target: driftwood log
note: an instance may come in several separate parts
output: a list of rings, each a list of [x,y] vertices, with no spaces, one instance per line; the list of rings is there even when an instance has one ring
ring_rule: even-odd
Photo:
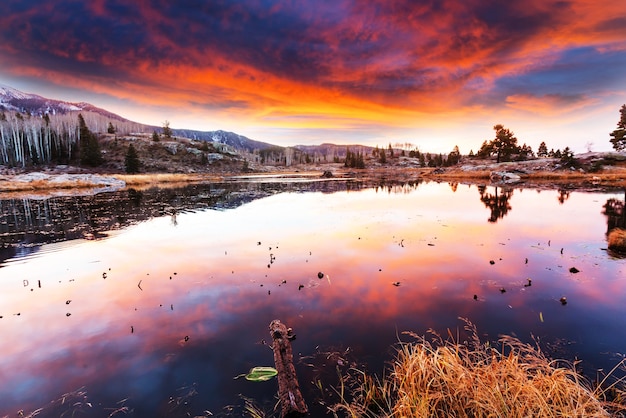
[[[276,366],[279,390],[278,390],[282,418],[295,418],[305,416],[309,411],[301,394],[293,363],[293,354],[290,341],[293,337],[290,330],[278,320],[273,320],[269,326],[270,331],[273,341],[272,347]]]

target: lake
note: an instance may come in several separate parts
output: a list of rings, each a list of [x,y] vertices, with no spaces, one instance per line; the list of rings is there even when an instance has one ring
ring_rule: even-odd
[[[179,189],[131,190],[78,197],[0,200],[0,353],[0,417],[42,408],[41,416],[57,416],[62,412],[95,416],[241,416],[245,396],[267,410],[274,407],[277,381],[251,382],[237,377],[256,366],[274,366],[268,324],[276,318],[294,329],[293,353],[303,394],[315,417],[324,414],[319,402],[333,402],[330,386],[336,382],[336,354],[371,372],[381,374],[398,341],[412,341],[403,331],[425,334],[430,330],[456,335],[465,325],[458,317],[474,322],[483,341],[495,341],[503,333],[529,343],[536,339],[550,357],[582,361],[578,367],[591,379],[602,376],[624,358],[626,343],[626,260],[606,250],[608,229],[625,224],[624,191],[581,192],[425,182],[291,181],[269,179],[190,186]]]

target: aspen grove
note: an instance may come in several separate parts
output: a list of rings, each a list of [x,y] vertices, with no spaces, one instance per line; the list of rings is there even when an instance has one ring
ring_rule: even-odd
[[[51,164],[68,164],[79,163],[81,136],[79,120],[79,114],[83,116],[86,126],[98,136],[105,133],[108,126],[113,123],[115,127],[115,135],[123,135],[133,132],[142,132],[146,130],[146,126],[130,121],[117,121],[111,122],[110,118],[93,112],[70,112],[63,114],[45,114],[41,117],[27,114],[3,112],[0,116],[0,164],[9,167],[23,167]]]

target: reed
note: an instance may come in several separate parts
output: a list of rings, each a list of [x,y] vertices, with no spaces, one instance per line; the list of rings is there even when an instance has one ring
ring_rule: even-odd
[[[595,389],[576,372],[574,364],[548,359],[540,350],[511,337],[501,337],[499,349],[480,342],[472,324],[466,322],[472,334],[468,343],[460,344],[450,340],[444,342],[440,338],[431,343],[424,338],[408,332],[417,341],[400,345],[388,376],[381,383],[361,372],[355,374],[359,383],[353,391],[351,402],[344,401],[330,409],[336,414],[345,413],[350,417],[567,417],[608,417],[626,413],[626,403],[623,391],[618,390],[617,385],[624,385],[620,380],[608,386],[606,379]]]

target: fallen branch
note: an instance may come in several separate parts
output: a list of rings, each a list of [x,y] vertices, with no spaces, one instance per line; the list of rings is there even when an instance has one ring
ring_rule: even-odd
[[[281,418],[291,418],[302,417],[308,413],[308,409],[300,391],[293,363],[293,354],[290,341],[292,335],[285,325],[278,320],[273,320],[269,327],[273,342],[272,346],[276,368],[278,372],[279,398],[281,406]]]

